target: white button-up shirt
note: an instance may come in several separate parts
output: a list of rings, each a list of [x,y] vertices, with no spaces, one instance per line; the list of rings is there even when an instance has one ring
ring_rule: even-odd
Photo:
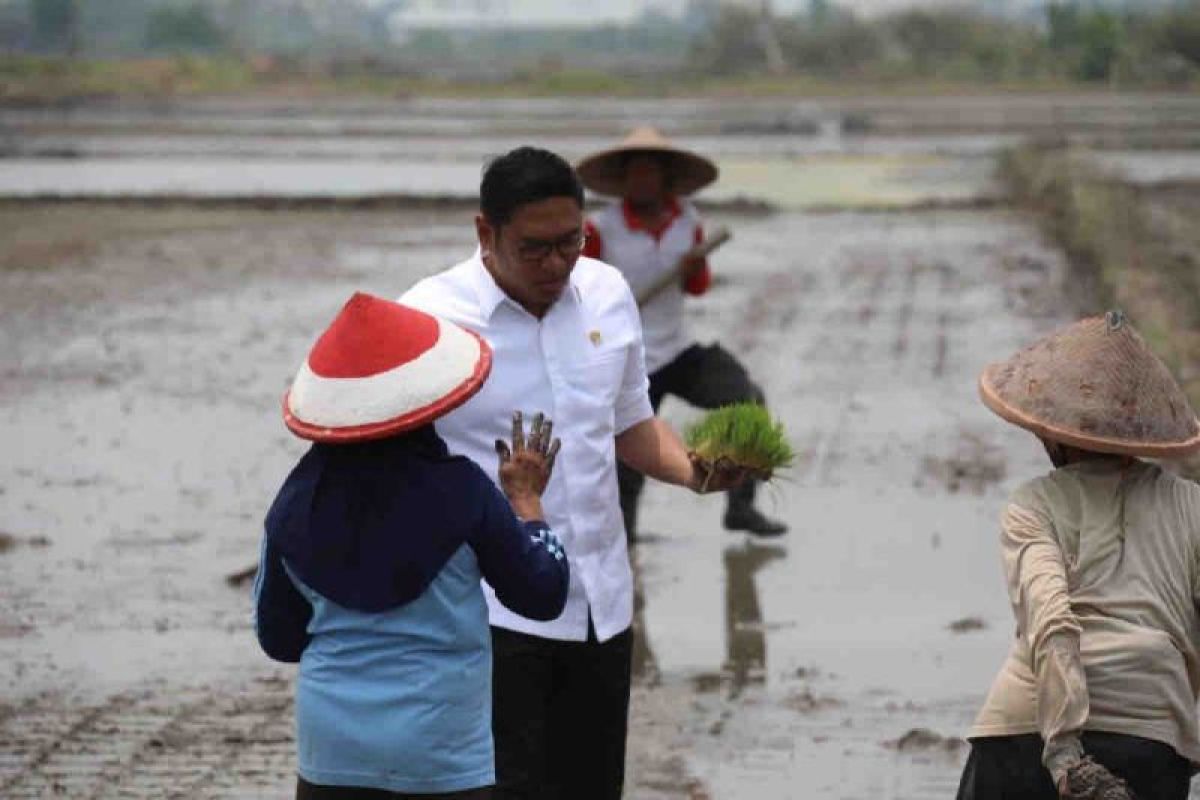
[[[582,641],[587,638],[589,608],[598,640],[605,641],[632,625],[632,576],[618,499],[614,436],[651,417],[638,308],[627,283],[616,269],[602,262],[581,256],[572,272],[567,289],[540,320],[505,294],[487,271],[477,250],[472,258],[418,283],[400,298],[400,302],[443,317],[480,334],[493,347],[493,370],[480,392],[461,407],[438,420],[435,426],[452,452],[468,456],[497,481],[496,439],[510,439],[513,410],[521,410],[528,422],[539,410],[551,418],[562,446],[542,503],[549,524],[564,544],[572,570],[565,612],[555,621],[537,623],[504,608],[485,584],[492,625],[547,638]]]

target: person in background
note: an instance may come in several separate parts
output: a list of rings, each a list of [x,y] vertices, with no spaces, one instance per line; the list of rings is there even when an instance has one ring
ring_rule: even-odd
[[[700,216],[687,197],[715,180],[719,171],[710,160],[674,145],[653,128],[637,128],[617,146],[589,155],[576,167],[585,187],[595,192],[620,198],[589,219],[584,254],[616,266],[639,298],[660,280],[674,272],[693,247],[705,240]],[[765,395],[736,358],[719,344],[699,345],[688,336],[684,322],[684,295],[703,295],[711,285],[711,270],[706,258],[689,258],[679,279],[644,302],[640,309],[651,406],[656,412],[668,394],[706,410],[744,401],[765,403]],[[768,537],[786,533],[787,525],[764,514],[755,506],[756,482],[749,481],[728,492],[723,524],[728,529]],[[638,503],[645,481],[641,473],[624,466],[619,468],[620,501],[627,535],[636,540]]]
[[[958,800],[1083,798],[1185,800],[1200,753],[1196,703],[1200,685],[1200,487],[1145,459],[1175,458],[1200,449],[1200,425],[1178,384],[1120,312],[1087,318],[1047,336],[983,372],[979,390],[986,405],[1005,419],[1036,434],[1055,469],[1016,488],[1002,515],[1000,540],[1009,597],[1016,620],[1016,639],[970,732],[971,750],[960,781]]]
[[[559,443],[550,441],[551,424],[535,417],[527,443],[519,415],[513,422],[511,448],[498,440],[499,480],[507,501],[479,465],[450,454],[431,423],[479,392],[489,373],[492,353],[480,338],[444,320],[362,293],[354,295],[311,351],[284,400],[284,421],[292,433],[315,442],[285,480],[267,515],[255,586],[255,627],[260,646],[274,660],[300,663],[295,703],[299,800],[435,797],[487,800],[495,780],[491,717],[491,646],[480,576],[486,577],[500,602],[531,619],[552,620],[562,612],[569,584],[569,564],[545,521],[539,497],[550,477]]]
[[[552,409],[562,444],[560,462],[543,498],[548,522],[564,542],[571,564],[569,593],[564,614],[549,623],[506,608],[489,590],[494,662],[494,729],[497,757],[497,798],[619,799],[623,789],[631,668],[633,578],[617,498],[616,461],[662,481],[697,491],[725,489],[746,479],[745,470],[723,469],[710,477],[669,426],[655,418],[649,404],[638,312],[628,285],[613,267],[581,255],[583,244],[583,188],[570,164],[551,151],[522,146],[491,161],[484,170],[475,225],[479,247],[468,260],[417,283],[400,301],[448,318],[487,339],[494,352],[493,377],[472,400],[437,421],[437,430],[453,451],[480,459],[501,431],[497,417],[512,409]]]

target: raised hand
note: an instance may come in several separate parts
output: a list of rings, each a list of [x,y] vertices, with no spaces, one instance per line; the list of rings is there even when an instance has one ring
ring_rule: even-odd
[[[501,488],[518,514],[526,519],[542,517],[540,498],[551,476],[555,460],[561,446],[559,439],[552,437],[553,423],[540,412],[534,416],[527,439],[525,433],[523,416],[520,411],[514,411],[512,423],[511,446],[502,439],[496,440],[495,446],[499,459],[498,475]]]

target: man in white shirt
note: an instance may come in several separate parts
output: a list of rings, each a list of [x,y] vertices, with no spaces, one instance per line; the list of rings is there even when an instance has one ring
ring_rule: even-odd
[[[547,520],[562,540],[571,565],[571,582],[565,611],[555,622],[536,622],[507,611],[487,590],[493,641],[493,729],[496,741],[497,798],[619,798],[622,792],[631,659],[632,576],[618,500],[616,460],[655,479],[700,491],[705,479],[674,431],[655,417],[649,403],[638,310],[627,283],[613,267],[580,255],[584,244],[583,189],[569,163],[547,151],[523,146],[490,162],[481,182],[481,213],[475,218],[479,248],[473,257],[412,287],[400,302],[443,316],[484,336],[494,351],[493,372],[480,393],[436,425],[452,451],[466,455],[494,474],[494,443],[506,436],[514,410],[547,412],[562,443],[554,475],[542,498]],[[727,471],[708,483],[708,491],[723,490],[744,481],[744,475]]]

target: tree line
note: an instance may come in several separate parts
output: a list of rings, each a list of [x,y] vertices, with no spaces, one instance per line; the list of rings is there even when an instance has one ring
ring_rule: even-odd
[[[399,30],[388,26],[388,15],[403,5],[403,0],[367,3],[363,0],[108,0],[100,4],[77,0],[0,0],[0,51],[88,57],[120,57],[163,54],[267,56],[312,64],[351,63],[366,71],[413,74],[440,69],[451,75],[500,77],[540,70],[591,69],[632,76],[642,73],[732,77],[766,74],[806,76],[828,81],[917,79],[965,82],[1014,82],[1049,79],[1085,83],[1185,85],[1200,77],[1200,0],[1186,0],[1163,7],[1109,7],[1090,0],[1050,0],[1040,16],[1013,20],[966,8],[915,8],[870,18],[859,17],[829,0],[812,0],[804,13],[771,16],[766,10],[708,0],[691,0],[682,19],[649,14],[631,24],[562,29]]]
[[[963,8],[914,8],[867,20],[817,0],[807,14],[772,19],[770,29],[785,60],[785,71],[827,79],[884,79],[907,78],[981,82],[1019,81],[1052,78],[1070,81],[1138,84],[1191,82],[1200,71],[1200,3],[1193,0],[1163,9],[1111,9],[1092,2],[1049,2],[1041,19],[1014,21]],[[698,72],[723,75],[743,75],[770,71],[769,50],[753,31],[762,31],[762,14],[739,7],[723,7],[690,49],[688,66]]]

